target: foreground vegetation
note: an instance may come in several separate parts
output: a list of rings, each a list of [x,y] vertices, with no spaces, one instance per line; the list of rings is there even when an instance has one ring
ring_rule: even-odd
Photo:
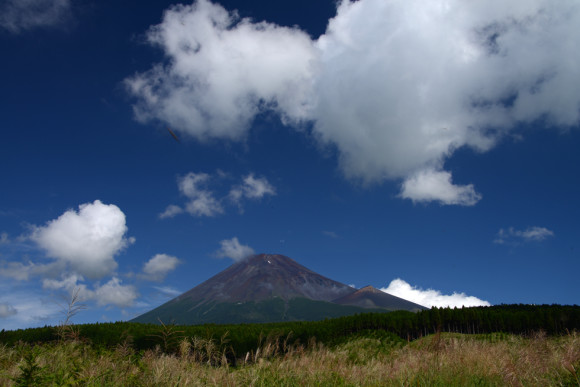
[[[29,344],[0,345],[0,386],[46,385],[109,385],[114,386],[187,385],[254,385],[258,386],[319,385],[338,386],[355,385],[489,385],[580,386],[580,336],[575,333],[554,337],[538,334],[532,337],[502,334],[473,335],[440,333],[428,336],[409,343],[383,331],[363,332],[331,347],[312,341],[304,345],[289,345],[279,338],[265,341],[240,359],[235,367],[230,364],[225,353],[218,350],[219,345],[215,341],[191,337],[180,339],[177,352],[167,353],[159,348],[136,352],[127,342],[110,349],[98,348],[76,339],[33,346]]]
[[[552,305],[501,305],[487,308],[437,309],[415,313],[406,312],[372,313],[314,322],[293,322],[260,324],[177,326],[166,324],[115,323],[71,325],[68,318],[59,326],[0,332],[0,386],[57,385],[126,385],[137,386],[160,385],[346,385],[536,385],[580,386],[580,307]]]

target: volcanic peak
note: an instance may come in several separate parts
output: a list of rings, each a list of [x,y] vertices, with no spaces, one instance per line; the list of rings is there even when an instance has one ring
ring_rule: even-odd
[[[259,301],[275,297],[287,300],[298,297],[302,297],[314,300],[327,301],[353,293],[355,290],[346,285],[322,276],[299,264],[290,258],[277,254],[260,254],[251,256],[237,262],[208,280],[178,297],[179,299],[188,298],[204,303],[212,301],[231,302]]]

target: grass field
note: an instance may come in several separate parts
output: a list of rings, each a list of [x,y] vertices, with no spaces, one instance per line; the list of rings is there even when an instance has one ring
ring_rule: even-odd
[[[410,385],[448,386],[452,385],[515,386],[580,386],[580,335],[574,333],[550,338],[540,333],[531,338],[504,334],[468,335],[445,333],[431,335],[409,343],[383,331],[357,335],[331,346],[325,346],[313,340],[305,345],[290,344],[282,338],[266,340],[253,351],[243,354],[236,354],[236,365],[232,366],[231,355],[219,350],[219,342],[194,337],[182,338],[173,353],[166,353],[159,347],[154,350],[135,352],[128,342],[113,348],[97,348],[81,340],[68,339],[61,342],[35,345],[20,344],[10,347],[0,345],[0,386],[46,385],[177,386],[215,385],[290,386]]]

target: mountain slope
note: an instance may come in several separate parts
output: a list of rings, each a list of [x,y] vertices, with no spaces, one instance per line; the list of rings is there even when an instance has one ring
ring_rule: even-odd
[[[373,311],[368,308],[383,312],[387,309],[418,310],[416,304],[400,302],[362,302],[360,296],[348,297],[360,292],[349,286],[322,276],[299,264],[290,258],[280,255],[261,254],[249,257],[232,265],[206,281],[162,305],[132,320],[133,322],[156,323],[160,320],[165,323],[190,324],[217,323],[244,323],[304,320],[317,320]],[[404,301],[396,297],[382,293],[397,300]],[[332,302],[339,299],[340,303]]]
[[[262,301],[276,296],[282,299],[287,300],[298,297],[302,297],[315,300],[328,301],[353,293],[355,289],[341,283],[322,276],[306,268],[290,258],[280,255],[261,254],[249,257],[232,265],[208,280],[181,295],[178,299],[189,298],[203,303],[211,301],[232,302]]]
[[[371,286],[367,286],[352,293],[334,300],[332,302],[342,305],[348,305],[366,308],[381,308],[393,311],[394,310],[406,310],[415,312],[418,311],[428,309],[420,305],[392,295],[377,289]]]

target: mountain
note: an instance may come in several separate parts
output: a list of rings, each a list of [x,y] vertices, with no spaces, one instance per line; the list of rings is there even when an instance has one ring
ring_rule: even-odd
[[[333,303],[344,305],[358,306],[365,308],[382,308],[393,311],[394,310],[407,310],[415,312],[426,309],[428,309],[422,306],[392,295],[377,289],[372,286],[366,286],[354,292],[334,300]]]
[[[354,292],[353,288],[341,283],[322,276],[306,268],[290,258],[280,255],[259,254],[235,263],[223,271],[196,287],[178,297],[179,299],[188,298],[199,300],[202,304],[209,301],[234,302],[261,301],[276,296],[282,299],[287,300],[298,297],[302,297],[314,300],[329,301]]]
[[[237,262],[201,284],[160,306],[132,320],[134,322],[148,323],[171,322],[179,324],[228,323],[246,323],[303,320],[318,320],[372,311],[403,310],[417,311],[423,307],[382,292],[386,298],[379,295],[370,295],[371,292],[356,289],[318,274],[283,255],[259,254]]]

